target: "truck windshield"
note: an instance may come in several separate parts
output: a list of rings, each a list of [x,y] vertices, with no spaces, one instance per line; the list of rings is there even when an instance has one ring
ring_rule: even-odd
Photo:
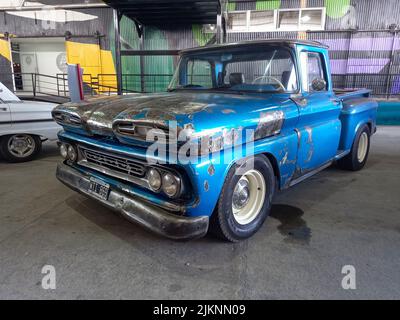
[[[287,49],[281,48],[272,48],[252,50],[247,48],[245,49],[236,50],[201,53],[186,54],[181,57],[178,67],[169,86],[169,91],[178,90],[193,90],[245,92],[291,93],[296,92],[298,88],[295,67],[290,53]]]

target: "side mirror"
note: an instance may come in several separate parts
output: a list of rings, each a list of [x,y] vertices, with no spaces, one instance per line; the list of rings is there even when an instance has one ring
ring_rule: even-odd
[[[326,86],[327,84],[325,80],[321,78],[316,78],[312,81],[311,86],[313,91],[322,91],[326,90]]]

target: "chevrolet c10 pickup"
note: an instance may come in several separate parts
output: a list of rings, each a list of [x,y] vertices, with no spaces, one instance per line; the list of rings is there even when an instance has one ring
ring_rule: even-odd
[[[371,99],[369,90],[333,90],[327,47],[317,42],[298,40],[277,40],[271,39],[200,47],[181,51],[179,64],[167,91],[160,93],[116,96],[60,105],[53,110],[53,119],[64,128],[59,134],[60,152],[64,160],[57,168],[57,178],[67,186],[120,213],[127,218],[157,233],[173,239],[190,239],[204,236],[209,230],[224,239],[233,242],[248,238],[258,231],[269,214],[274,193],[294,185],[336,162],[340,168],[356,171],[363,168],[368,158],[371,135],[376,132],[377,103]]]

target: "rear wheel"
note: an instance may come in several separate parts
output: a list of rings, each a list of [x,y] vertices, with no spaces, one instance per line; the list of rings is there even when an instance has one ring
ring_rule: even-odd
[[[350,153],[343,158],[337,161],[340,168],[348,170],[357,171],[362,169],[365,165],[367,161],[369,153],[370,143],[370,130],[368,125],[362,125],[357,132],[356,136],[351,149]]]
[[[239,165],[234,165],[229,172],[227,176],[216,208],[211,219],[211,231],[218,236],[233,243],[250,237],[258,231],[263,224],[270,211],[272,198],[275,190],[275,178],[272,166],[267,157],[261,155],[254,158],[254,166],[247,170],[243,170],[240,175],[236,174]]]
[[[11,162],[23,162],[32,160],[41,150],[41,142],[40,137],[26,134],[16,134],[14,135],[8,135],[1,138],[0,145],[0,152],[2,156],[6,161]]]

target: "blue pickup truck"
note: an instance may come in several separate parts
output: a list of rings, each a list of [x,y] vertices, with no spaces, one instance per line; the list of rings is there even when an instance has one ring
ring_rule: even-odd
[[[333,90],[327,46],[312,41],[271,39],[201,47],[181,51],[179,65],[166,93],[116,96],[60,105],[53,112],[53,118],[65,129],[59,133],[60,152],[65,160],[57,167],[57,178],[67,186],[119,212],[129,219],[157,233],[173,239],[190,239],[204,236],[209,230],[226,240],[233,242],[248,238],[258,231],[269,214],[274,193],[294,185],[336,162],[341,169],[361,170],[367,161],[371,136],[376,130],[377,103],[371,99],[369,90]]]

